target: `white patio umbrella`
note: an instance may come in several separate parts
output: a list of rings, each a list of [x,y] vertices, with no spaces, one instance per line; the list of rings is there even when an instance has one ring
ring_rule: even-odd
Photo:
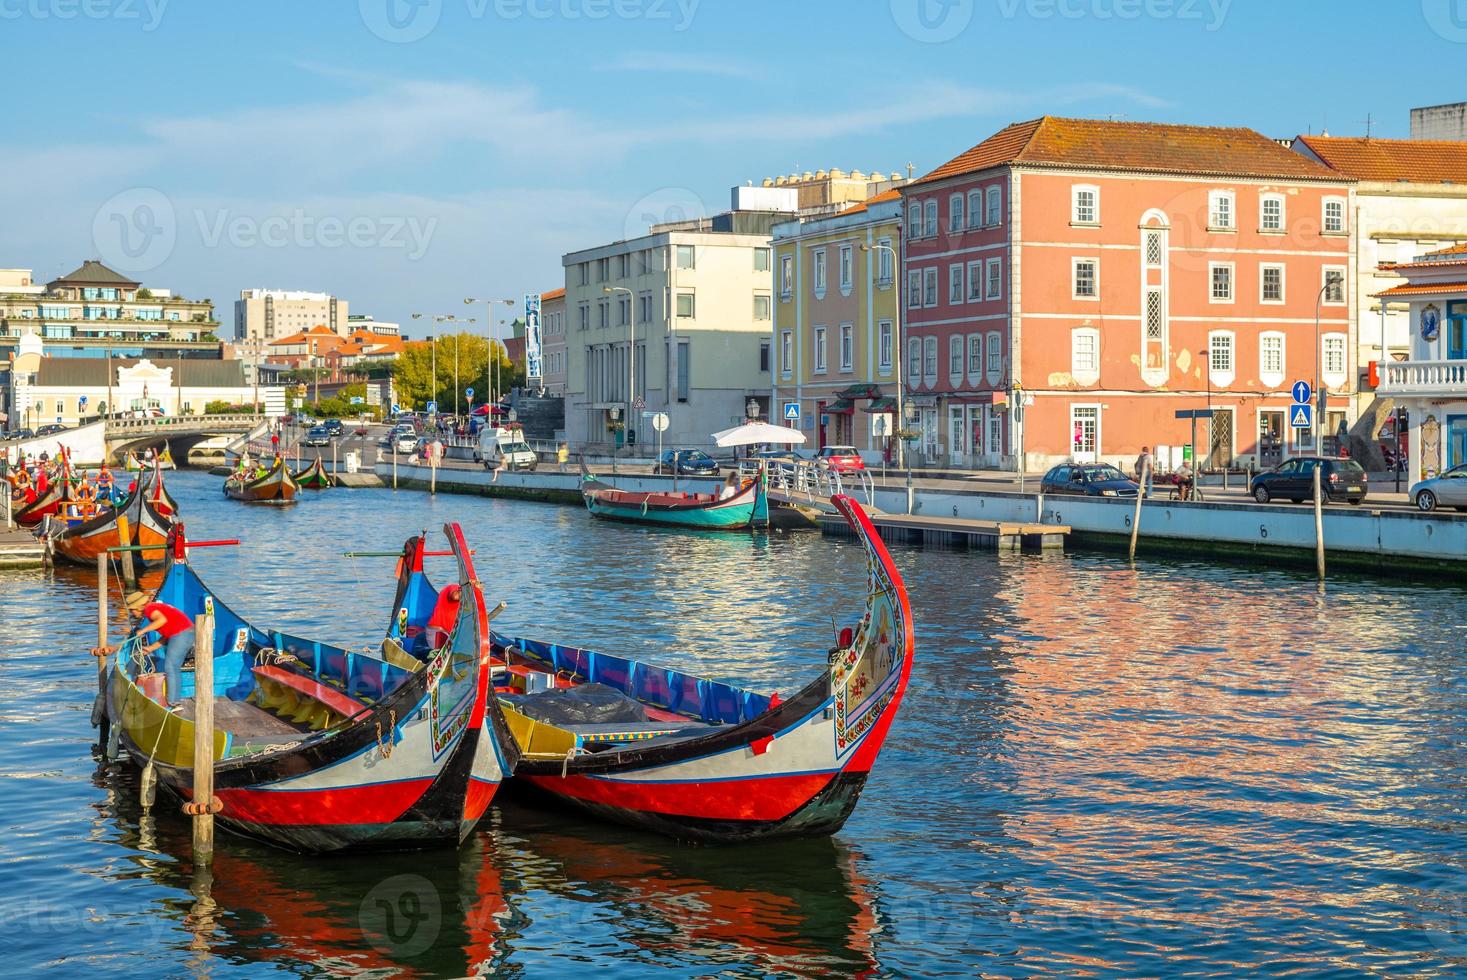
[[[805,435],[796,429],[774,425],[760,421],[752,421],[736,427],[714,433],[713,437],[718,447],[727,447],[768,443],[792,445],[805,443]]]

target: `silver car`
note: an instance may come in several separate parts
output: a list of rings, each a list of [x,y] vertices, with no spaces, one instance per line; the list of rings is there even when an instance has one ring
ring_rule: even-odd
[[[1459,510],[1467,510],[1467,462],[1451,468],[1438,476],[1412,485],[1409,491],[1409,497],[1420,510],[1430,512],[1439,506],[1454,507]]]

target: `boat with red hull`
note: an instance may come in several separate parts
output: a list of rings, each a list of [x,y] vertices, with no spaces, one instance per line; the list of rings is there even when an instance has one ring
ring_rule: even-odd
[[[164,487],[161,472],[156,471],[151,476],[140,479],[130,496],[118,508],[104,507],[87,517],[84,513],[79,520],[66,521],[65,514],[70,505],[51,519],[49,538],[52,554],[58,559],[93,567],[98,555],[125,545],[139,546],[144,549],[135,553],[135,560],[145,567],[162,565],[167,557],[166,542],[176,520],[177,506]],[[123,540],[121,521],[124,516],[127,522],[127,540]]]
[[[187,561],[188,547],[180,524],[157,597],[196,620],[210,600],[215,616],[215,703],[214,784],[222,827],[302,853],[456,846],[468,837],[518,755],[490,691],[489,613],[458,524],[445,525],[463,596],[449,640],[424,662],[412,661],[387,644],[380,653],[356,652],[251,625],[213,596]],[[127,752],[143,767],[153,766],[162,785],[184,799],[191,797],[193,756],[192,673],[184,673],[181,707],[165,708],[163,677],[133,639],[118,648],[108,679],[106,716]]]
[[[607,819],[693,841],[726,842],[829,835],[840,828],[853,810],[889,732],[909,681],[914,649],[910,604],[902,579],[864,509],[854,499],[839,494],[831,499],[866,551],[868,586],[864,613],[855,628],[844,631],[819,676],[786,701],[672,669],[545,641],[494,633],[495,687],[521,754],[513,781]],[[400,604],[398,620],[413,623],[414,611]]]

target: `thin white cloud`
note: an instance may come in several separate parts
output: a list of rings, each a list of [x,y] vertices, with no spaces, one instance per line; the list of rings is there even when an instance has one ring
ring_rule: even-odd
[[[640,72],[659,72],[708,75],[749,80],[756,80],[763,77],[763,71],[745,61],[694,54],[670,52],[643,52],[625,52],[615,60],[602,66],[602,70]]]

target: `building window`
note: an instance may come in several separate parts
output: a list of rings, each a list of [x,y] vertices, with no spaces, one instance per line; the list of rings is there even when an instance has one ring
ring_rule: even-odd
[[[852,372],[854,365],[854,353],[853,324],[847,323],[839,325],[840,361],[840,371],[845,372]]]
[[[954,385],[958,384],[964,369],[964,338],[960,335],[955,335],[949,338],[949,370],[950,380]]]
[[[1265,303],[1282,303],[1284,299],[1284,266],[1275,264],[1267,264],[1260,267],[1260,300]]]
[[[922,270],[911,270],[908,274],[908,308],[920,308],[922,304]]]
[[[907,233],[909,239],[917,239],[921,237],[922,225],[922,206],[921,201],[907,200],[907,212],[908,224]]]
[[[968,228],[977,228],[981,226],[982,204],[983,197],[981,189],[974,189],[969,192],[967,197],[968,209]]]
[[[768,295],[756,293],[753,298],[753,318],[756,320],[769,320],[771,317],[771,299]]]
[[[983,373],[984,341],[983,334],[971,334],[968,339],[968,360],[967,371],[974,382]]]
[[[780,294],[782,300],[789,300],[792,295],[793,269],[793,256],[782,256],[780,268]]]
[[[923,339],[923,373],[924,379],[929,386],[936,385],[938,370],[938,341],[936,337],[930,336]]]
[[[578,266],[579,277],[578,284],[584,286],[589,284],[589,263],[580,263]]]
[[[1001,259],[994,258],[986,260],[986,300],[996,300],[1002,298],[1002,268]]]
[[[761,339],[759,351],[759,372],[766,373],[770,371],[770,341]]]
[[[997,332],[990,332],[987,336],[987,377],[990,385],[996,385],[1000,379],[1003,361],[1001,343],[1001,334]]]
[[[1343,234],[1345,230],[1345,199],[1335,197],[1326,197],[1323,204],[1323,231],[1327,234]]]
[[[782,330],[780,337],[780,363],[782,376],[788,377],[792,374],[793,366],[793,347],[792,330]]]
[[[964,297],[964,268],[961,264],[949,265],[949,304],[962,304]]]
[[[1214,386],[1225,387],[1231,384],[1235,376],[1234,335],[1227,331],[1213,331],[1209,335],[1207,352],[1211,382]]]
[[[891,239],[887,238],[878,239],[876,251],[877,285],[887,285],[891,283],[893,278],[893,253],[891,249]]]
[[[1326,267],[1323,273],[1324,281],[1323,302],[1327,304],[1345,304],[1344,269],[1339,267]]]
[[[1234,230],[1235,196],[1231,191],[1211,191],[1209,195],[1209,230]]]
[[[813,373],[825,373],[827,369],[826,342],[826,326],[814,326],[813,331]]]
[[[923,211],[923,229],[925,237],[936,237],[938,232],[938,205],[936,199],[924,202]]]
[[[598,311],[598,328],[607,328],[609,325],[609,302],[604,300],[597,303]]]
[[[1099,333],[1097,329],[1088,327],[1072,330],[1072,376],[1077,383],[1084,385],[1093,385],[1099,380]]]
[[[853,245],[841,245],[839,252],[839,281],[842,292],[848,295],[853,285]]]
[[[1167,372],[1167,329],[1164,295],[1161,288],[1146,288],[1143,342],[1143,371],[1155,378],[1164,380]],[[1158,379],[1151,383],[1160,383]]]
[[[678,291],[676,301],[676,307],[677,317],[682,318],[695,318],[695,294],[691,291]]]
[[[1337,384],[1343,381],[1346,373],[1346,337],[1341,334],[1326,334],[1322,340],[1322,371],[1326,378]]]
[[[813,287],[817,297],[822,297],[826,289],[826,254],[824,249],[817,249],[812,252],[813,274]]]
[[[878,336],[878,368],[883,373],[889,373],[892,366],[893,348],[893,325],[890,320],[879,321],[877,330]]]
[[[1144,242],[1145,264],[1147,268],[1162,268],[1162,234],[1158,231],[1146,231],[1143,236]]]
[[[771,249],[764,247],[757,247],[753,250],[754,266],[754,271],[759,272],[765,272],[770,271]]]
[[[967,298],[969,302],[982,301],[982,260],[967,263],[968,294]]]
[[[964,227],[964,198],[962,194],[955,194],[950,197],[949,208],[949,233],[960,233]]]
[[[1084,185],[1072,186],[1072,223],[1082,225],[1095,225],[1099,223],[1099,210],[1098,206],[1099,188],[1094,186]]]
[[[1216,303],[1233,301],[1233,263],[1209,263],[1210,289],[1210,301]]]
[[[938,302],[938,269],[934,267],[923,270],[923,305],[927,307],[935,307]]]
[[[648,292],[639,293],[638,301],[639,309],[638,322],[643,323],[650,323],[652,318],[652,294]]]
[[[989,187],[986,191],[986,225],[995,226],[1001,224],[1001,208],[1002,192],[1001,187],[996,185]]]
[[[596,282],[606,282],[609,277],[609,257],[604,257],[596,260]]]
[[[695,269],[695,247],[692,245],[676,245],[676,265],[678,269]]]
[[[622,253],[617,256],[617,260],[618,278],[627,278],[630,273],[630,254],[626,253]]]
[[[1098,258],[1077,258],[1072,260],[1073,297],[1079,299],[1091,299],[1098,298]]]
[[[689,400],[691,365],[690,340],[679,340],[678,345],[677,372],[677,398],[680,403],[685,403]]]
[[[909,338],[908,342],[907,361],[908,383],[914,387],[920,382],[922,375],[922,341],[918,338]]]
[[[1284,199],[1282,195],[1272,194],[1267,194],[1262,196],[1260,204],[1260,231],[1282,231],[1284,226]]]
[[[589,305],[582,303],[578,309],[578,328],[583,331],[589,329]]]
[[[1267,387],[1274,388],[1282,384],[1285,376],[1285,338],[1282,332],[1266,332],[1260,335],[1260,381]]]

